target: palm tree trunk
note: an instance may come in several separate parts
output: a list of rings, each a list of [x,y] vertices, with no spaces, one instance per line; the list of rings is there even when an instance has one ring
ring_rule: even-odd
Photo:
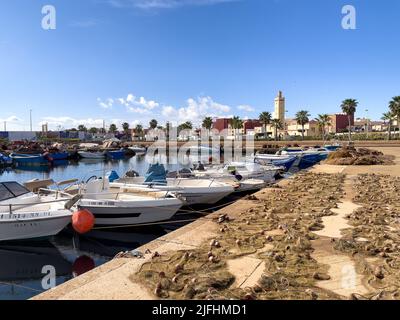
[[[304,125],[302,125],[302,139],[304,142]]]
[[[390,142],[391,138],[391,121],[389,121],[388,126],[388,139]]]

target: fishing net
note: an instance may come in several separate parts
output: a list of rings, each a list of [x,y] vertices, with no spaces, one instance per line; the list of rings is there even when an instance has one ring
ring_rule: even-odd
[[[325,162],[326,164],[335,165],[374,165],[393,164],[393,157],[389,156],[386,156],[382,153],[378,151],[372,150],[365,148],[361,148],[357,149],[355,148],[347,147],[331,153],[328,158]]]
[[[352,254],[357,264],[357,271],[365,276],[366,283],[371,289],[372,293],[366,296],[354,296],[355,299],[400,299],[400,237],[399,233],[400,221],[400,178],[387,175],[358,175],[354,185],[355,196],[353,201],[363,206],[348,216],[349,222],[354,228],[346,230],[345,236],[336,243],[335,249]]]
[[[343,195],[342,187],[344,180],[344,175],[317,174],[308,172],[300,173],[285,186],[269,190],[247,198],[249,209],[237,215],[230,217],[226,215],[216,218],[215,223],[219,225],[219,235],[193,250],[185,250],[165,253],[161,255],[154,253],[150,261],[143,264],[139,271],[131,276],[131,281],[139,282],[154,293],[155,297],[167,299],[337,299],[341,298],[333,293],[316,287],[317,280],[328,280],[327,266],[320,264],[310,256],[313,251],[310,241],[317,238],[313,231],[323,229],[321,217],[334,214],[329,209],[337,207],[337,202]],[[257,284],[247,288],[234,285],[236,279],[229,271],[228,262],[248,255],[261,260],[265,267],[264,272]]]

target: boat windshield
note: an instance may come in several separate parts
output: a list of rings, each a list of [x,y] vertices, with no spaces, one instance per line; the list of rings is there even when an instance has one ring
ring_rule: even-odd
[[[2,201],[17,197],[31,192],[17,182],[2,182],[4,183],[0,183],[0,201]]]

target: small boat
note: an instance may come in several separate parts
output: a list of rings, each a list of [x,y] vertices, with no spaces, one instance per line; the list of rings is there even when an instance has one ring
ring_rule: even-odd
[[[78,151],[79,156],[86,159],[105,159],[107,153],[99,151],[95,152],[83,151]]]
[[[272,165],[280,167],[284,167],[286,171],[289,171],[295,164],[298,159],[297,156],[293,155],[279,155],[261,154],[257,154],[254,158],[256,162],[258,162],[262,164]]]
[[[324,148],[328,150],[329,151],[333,152],[338,150],[338,149],[342,147],[338,144],[334,144],[336,145],[324,145]]]
[[[305,169],[310,167],[314,165],[327,158],[328,155],[330,151],[324,148],[314,148],[303,150],[305,149],[293,149],[288,148],[281,150],[276,154],[283,155],[295,155],[299,157],[300,161],[298,165],[299,169]]]
[[[10,156],[14,163],[18,166],[20,165],[25,166],[32,166],[39,165],[37,166],[46,165],[50,165],[50,163],[43,155],[37,154],[22,154],[12,153]]]
[[[258,163],[250,162],[232,162],[221,167],[215,166],[208,167],[204,166],[195,168],[194,172],[197,177],[209,177],[213,178],[230,177],[234,176],[239,181],[243,180],[252,179],[261,180],[267,183],[275,182],[275,176],[284,168],[269,165],[265,166]]]
[[[143,187],[146,186],[164,191],[168,191],[178,196],[183,201],[185,205],[210,204],[214,204],[234,192],[235,190],[231,183],[224,183],[215,179],[204,179],[182,178],[167,178],[167,172],[162,164],[150,165],[149,169],[145,177],[137,177],[116,179],[110,186],[117,186],[122,188],[130,185]]]
[[[46,156],[53,161],[62,160],[67,160],[69,156],[69,153],[67,152],[52,152],[43,156]]]
[[[182,201],[171,194],[160,190],[150,190],[147,188],[139,188],[131,186],[122,187],[116,186],[111,186],[107,179],[98,178],[87,182],[81,191],[82,198],[78,203],[78,208],[88,209],[95,217],[95,225],[118,226],[128,226],[141,225],[149,223],[154,223],[168,220],[173,217],[178,210],[182,207]]]
[[[107,158],[115,160],[123,159],[125,156],[125,151],[123,150],[116,150],[114,151],[108,151],[106,154]]]
[[[12,165],[13,161],[11,157],[4,155],[6,154],[0,153],[0,166],[8,166]]]
[[[134,146],[128,147],[128,149],[136,153],[137,154],[145,154],[147,151],[148,150],[144,147],[139,146],[135,145]]]
[[[70,223],[72,214],[70,209],[66,208],[73,198],[63,192],[47,190],[47,194],[36,194],[28,190],[27,188],[16,182],[0,182],[0,241],[9,241],[33,239],[50,237],[57,234]]]

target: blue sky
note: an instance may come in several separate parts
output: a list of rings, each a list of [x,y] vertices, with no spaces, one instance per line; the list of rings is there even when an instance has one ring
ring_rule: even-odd
[[[6,128],[14,130],[29,130],[29,108],[33,109],[34,128],[38,129],[41,122],[48,122],[53,129],[59,126],[67,128],[83,123],[89,126],[101,126],[103,118],[107,124],[126,121],[134,125],[140,122],[145,126],[152,117],[163,123],[167,120],[179,122],[189,120],[197,122],[205,115],[255,117],[262,111],[272,111],[274,98],[278,90],[282,90],[287,99],[288,117],[300,109],[308,109],[313,115],[338,112],[341,101],[346,98],[355,98],[361,101],[357,116],[366,116],[379,119],[392,96],[400,95],[399,58],[400,4],[399,0],[324,0],[67,0],[1,0],[0,8],[0,121],[8,120]],[[357,9],[357,30],[344,30],[341,26],[342,6],[352,4]],[[48,4],[54,5],[57,13],[57,30],[41,29],[42,7]]]

